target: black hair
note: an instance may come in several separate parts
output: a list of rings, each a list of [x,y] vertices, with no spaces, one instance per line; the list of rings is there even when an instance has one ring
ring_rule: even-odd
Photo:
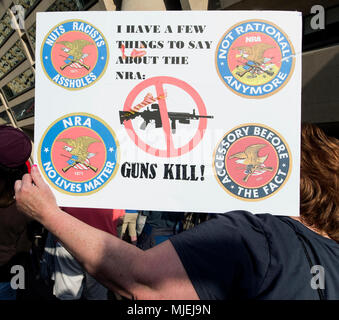
[[[21,180],[24,174],[28,173],[28,169],[26,165],[24,164],[18,167],[12,168],[7,167],[0,164],[0,207],[7,207],[10,205],[14,202],[14,185],[16,180]]]

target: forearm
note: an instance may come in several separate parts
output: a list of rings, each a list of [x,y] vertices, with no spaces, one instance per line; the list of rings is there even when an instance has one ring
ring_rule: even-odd
[[[70,252],[85,268],[91,274],[107,287],[123,295],[131,298],[146,299],[194,299],[198,297],[176,252],[169,240],[147,251],[143,251],[134,246],[100,230],[96,229],[69,215],[63,211],[57,206],[55,197],[48,186],[43,180],[36,166],[32,166],[31,175],[25,174],[22,180],[17,180],[15,184],[16,203],[19,209],[28,216],[38,221],[57,237]]]
[[[92,227],[68,214],[60,209],[54,212],[50,212],[42,215],[40,222],[59,239],[68,251],[82,264],[85,269],[107,287],[121,294],[130,298],[135,298],[139,296],[141,292],[147,295],[151,295],[151,288],[145,284],[147,281],[144,276],[143,267],[145,259],[146,253],[138,248],[107,233]]]

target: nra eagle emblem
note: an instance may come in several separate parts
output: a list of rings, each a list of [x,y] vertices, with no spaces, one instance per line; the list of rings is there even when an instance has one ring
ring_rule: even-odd
[[[259,151],[267,145],[264,144],[255,144],[247,146],[245,150],[232,155],[228,158],[230,159],[237,158],[236,162],[244,164],[244,166],[238,168],[241,170],[243,169],[245,174],[246,174],[242,180],[247,183],[249,178],[252,175],[259,175],[267,171],[273,171],[273,167],[265,167],[265,161],[267,160],[269,153],[261,157],[259,155]]]
[[[291,171],[291,154],[288,146],[280,134],[274,130],[266,126],[257,124],[245,124],[231,130],[224,137],[215,150],[214,160],[213,165],[216,177],[220,185],[230,194],[235,197],[245,200],[260,200],[269,196],[280,190],[287,180]]]
[[[107,43],[102,33],[96,28],[87,22],[80,20],[71,20],[62,23],[55,27],[48,33],[43,42],[41,52],[41,60],[43,68],[48,78],[58,85],[71,90],[87,87],[99,79],[103,74],[107,66],[108,58],[108,48]]]
[[[272,23],[261,20],[251,20],[242,22],[234,26],[225,33],[218,45],[216,53],[216,60],[217,70],[220,77],[227,87],[240,96],[248,98],[263,98],[272,95],[284,87],[293,73],[295,60],[295,52],[292,44],[284,32]]]
[[[90,164],[90,159],[97,154],[90,151],[89,153],[88,149],[91,144],[95,142],[100,143],[101,141],[89,136],[80,136],[75,139],[69,138],[65,138],[57,140],[57,141],[65,143],[63,149],[71,154],[71,156],[67,162],[68,166],[62,169],[63,173],[67,171],[71,168],[74,168],[80,170],[85,170],[92,169],[95,173],[98,169]]]
[[[114,176],[118,168],[119,146],[114,133],[104,121],[92,115],[84,113],[68,114],[55,121],[46,131],[39,145],[39,162],[41,170],[46,178],[52,186],[62,192],[74,195],[86,195],[98,191],[108,183]]]

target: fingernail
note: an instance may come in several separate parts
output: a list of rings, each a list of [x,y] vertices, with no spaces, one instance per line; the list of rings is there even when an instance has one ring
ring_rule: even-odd
[[[33,170],[37,169],[37,164],[34,164],[32,167]]]

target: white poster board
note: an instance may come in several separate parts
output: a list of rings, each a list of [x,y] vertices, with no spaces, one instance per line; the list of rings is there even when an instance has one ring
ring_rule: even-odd
[[[153,12],[81,12],[37,13],[35,129],[35,156],[40,169],[56,196],[59,205],[63,206],[220,213],[234,209],[244,209],[255,213],[264,212],[280,215],[299,215],[299,175],[301,83],[301,53],[302,20],[299,12],[249,11]]]

